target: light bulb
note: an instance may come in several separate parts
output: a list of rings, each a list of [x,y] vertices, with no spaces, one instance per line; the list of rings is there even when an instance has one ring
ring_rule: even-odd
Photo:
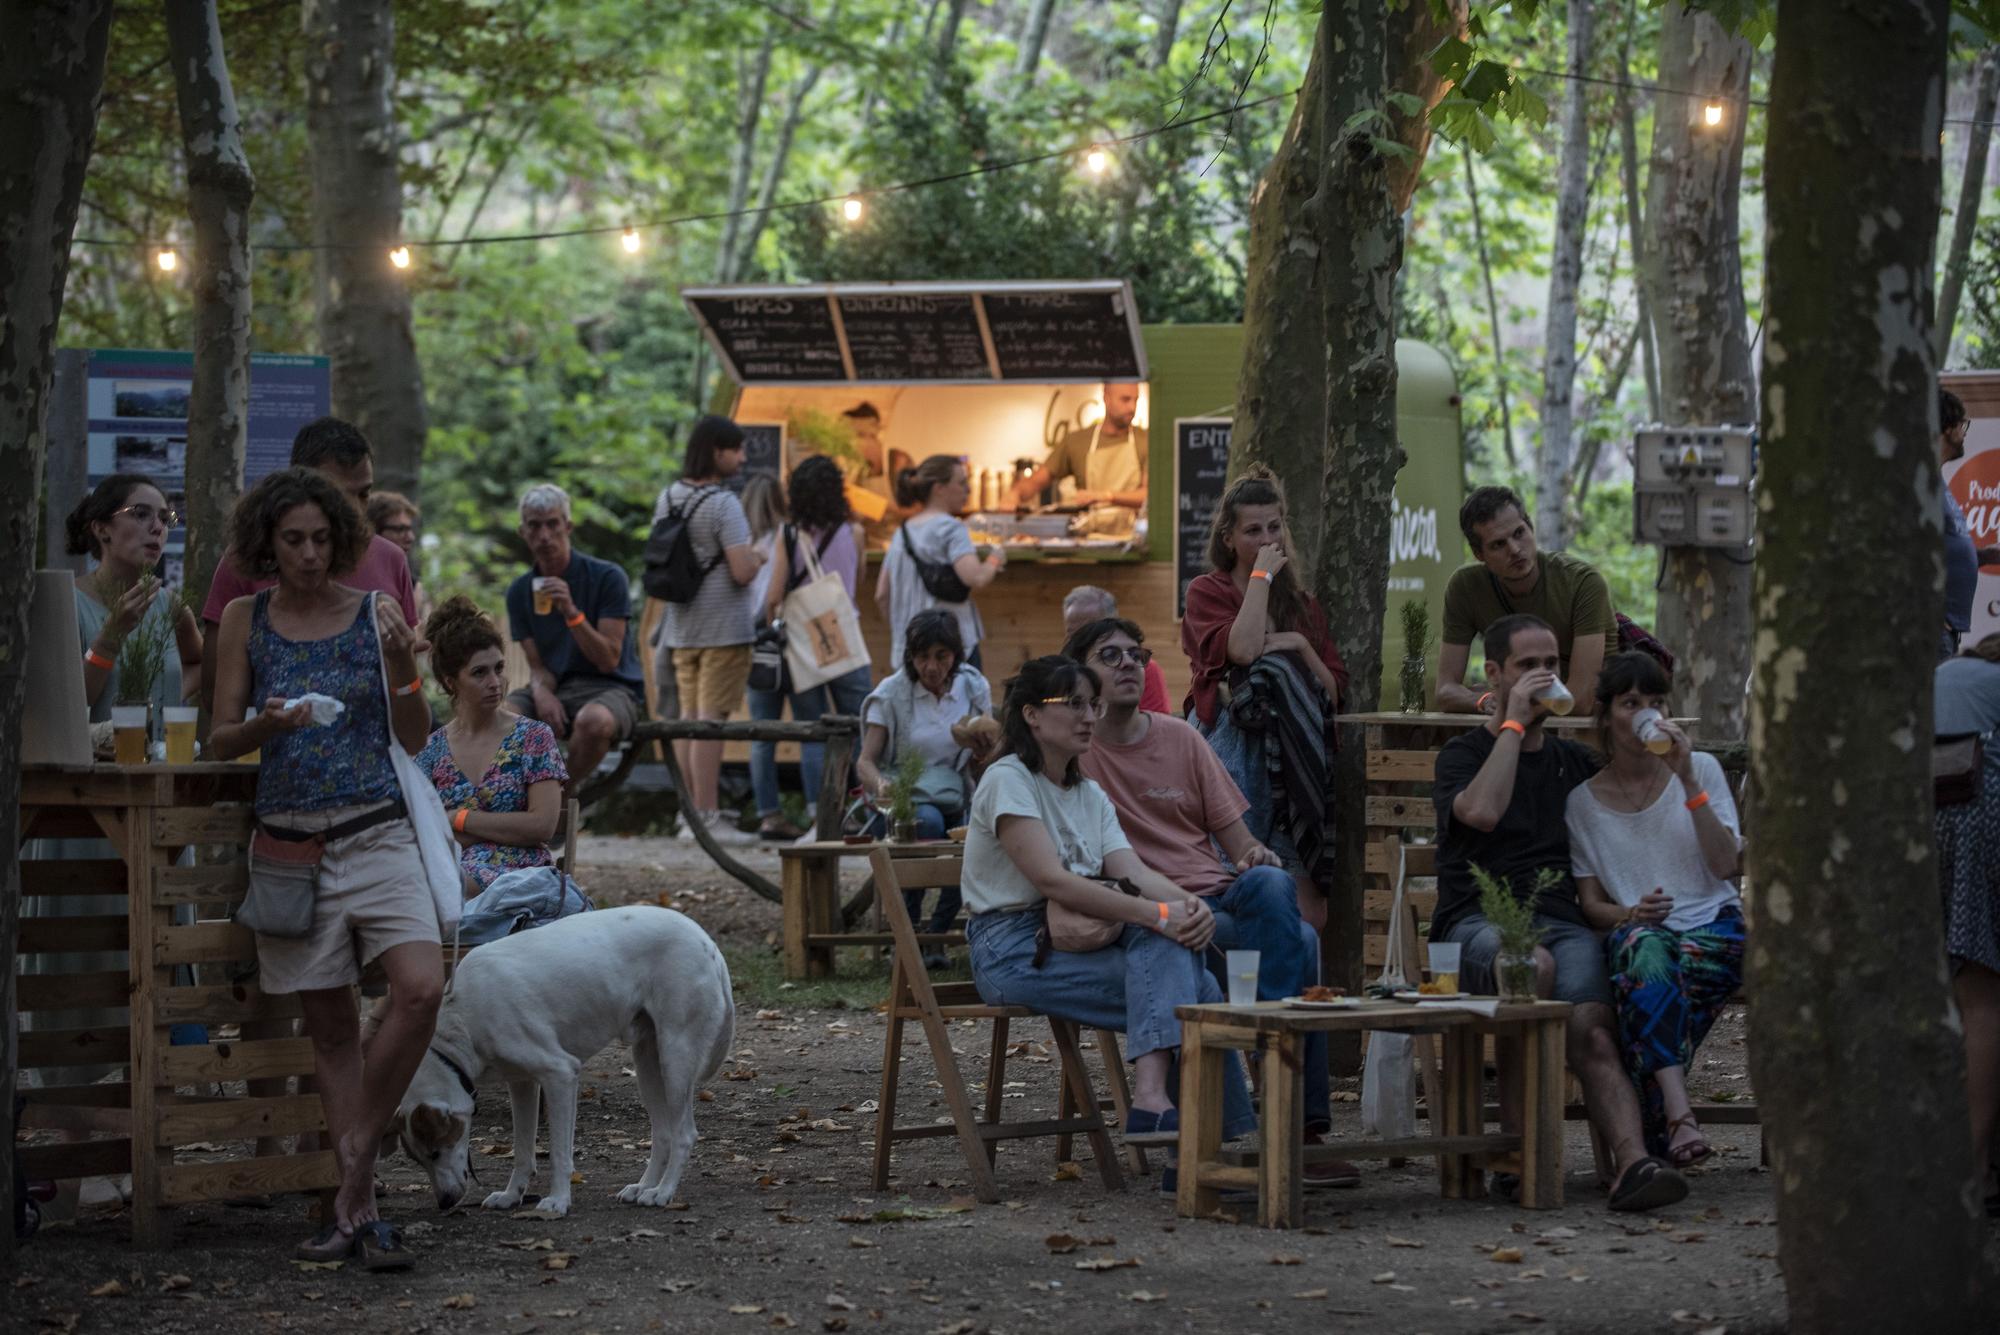
[[[1720,126],[1723,119],[1723,106],[1717,102],[1709,102],[1704,106],[1703,117],[1705,125],[1712,127]]]
[[[1086,153],[1084,161],[1086,167],[1093,175],[1103,175],[1111,164],[1109,154],[1101,147],[1094,146]]]
[[[862,200],[858,197],[850,196],[842,202],[842,212],[845,219],[851,223],[857,222],[863,217],[864,207]]]
[[[400,270],[409,268],[412,262],[411,253],[407,245],[394,247],[389,253],[389,259],[393,266]]]
[[[155,259],[158,269],[164,273],[172,273],[177,269],[178,261],[177,253],[171,248],[163,248],[156,251]]]
[[[641,250],[641,238],[639,232],[633,228],[626,228],[621,236],[621,245],[626,254],[636,255]]]

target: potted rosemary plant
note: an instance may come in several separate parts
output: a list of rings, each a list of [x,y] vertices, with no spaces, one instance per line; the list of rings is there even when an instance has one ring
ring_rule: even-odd
[[[1426,656],[1430,640],[1428,607],[1421,599],[1411,598],[1402,603],[1401,617],[1405,648],[1400,677],[1400,712],[1411,714],[1422,712],[1425,704]]]
[[[889,800],[889,814],[892,842],[905,843],[915,842],[915,791],[925,768],[924,757],[913,747],[905,749],[899,757],[894,778],[890,781]]]
[[[173,639],[173,618],[153,614],[150,610],[121,641],[115,669],[116,691],[112,713],[115,761],[120,764],[142,764],[147,762],[153,729],[153,695]],[[112,599],[122,595],[123,590],[107,591]]]
[[[1548,867],[1538,871],[1533,892],[1525,901],[1514,894],[1507,884],[1476,865],[1470,869],[1480,891],[1480,914],[1499,932],[1500,948],[1496,964],[1496,979],[1501,997],[1508,1001],[1534,1001],[1536,997],[1536,970],[1533,952],[1544,934],[1543,929],[1535,923],[1534,904],[1541,893],[1562,880],[1562,872]]]

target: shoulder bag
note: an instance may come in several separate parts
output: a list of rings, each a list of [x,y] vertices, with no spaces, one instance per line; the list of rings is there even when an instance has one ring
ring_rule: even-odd
[[[971,596],[971,589],[958,574],[950,562],[929,561],[918,555],[906,523],[898,531],[906,556],[915,567],[922,583],[931,596],[945,603],[965,603]]]
[[[854,604],[840,575],[823,570],[812,544],[792,542],[791,555],[802,556],[806,578],[788,591],[780,607],[780,623],[783,627],[785,661],[793,691],[805,691],[866,665],[871,661]]]
[[[379,652],[378,629],[378,654],[389,735],[388,744],[390,758],[421,853],[423,870],[437,914],[441,941],[457,933],[465,898],[464,885],[450,824],[437,790],[396,738],[393,725],[394,693],[388,678],[386,662]],[[373,601],[381,595],[371,594],[371,617],[375,612]]]
[[[1935,806],[1967,805],[1979,799],[1981,788],[1981,777],[1984,764],[1982,734],[1973,733],[1935,738],[1932,761]]]

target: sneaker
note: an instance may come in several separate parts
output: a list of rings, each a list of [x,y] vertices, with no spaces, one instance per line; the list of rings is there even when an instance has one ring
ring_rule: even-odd
[[[1326,1188],[1352,1188],[1360,1185],[1361,1173],[1357,1165],[1341,1159],[1307,1160],[1303,1169],[1303,1185],[1309,1189]],[[1303,1144],[1308,1147],[1326,1145],[1325,1137],[1316,1132],[1306,1132],[1303,1137]]]
[[[932,971],[940,971],[949,967],[949,959],[946,953],[942,951],[931,951],[923,954],[922,959],[926,969]]]
[[[1125,1121],[1123,1138],[1128,1144],[1147,1145],[1175,1145],[1179,1142],[1178,1110],[1171,1107],[1162,1112],[1152,1112],[1134,1107],[1129,1110]]]
[[[796,842],[804,832],[781,814],[763,819],[756,834],[760,840],[772,842]]]
[[[759,843],[757,833],[741,830],[736,826],[734,813],[723,811],[712,811],[704,814],[703,818],[712,837],[719,843],[739,846]]]
[[[696,818],[696,814],[690,809],[684,808],[680,811],[677,820],[677,828],[673,837],[680,843],[695,843],[696,839],[693,829],[693,822]]]

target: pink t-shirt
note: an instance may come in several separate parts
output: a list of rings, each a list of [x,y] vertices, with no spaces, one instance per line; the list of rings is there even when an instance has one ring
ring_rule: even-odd
[[[414,584],[404,552],[399,546],[380,535],[375,535],[357,568],[336,582],[361,592],[379,592],[395,597],[412,627],[419,623]],[[276,578],[250,579],[238,570],[227,552],[216,568],[202,613],[202,621],[219,625],[225,608],[235,599],[275,586]]]
[[[1143,862],[1187,891],[1203,895],[1219,893],[1233,878],[1209,837],[1242,817],[1250,806],[1208,744],[1192,726],[1170,715],[1149,714],[1149,731],[1136,745],[1111,745],[1100,733],[1078,761],[1083,773],[1104,788],[1120,818],[1120,825]]]

